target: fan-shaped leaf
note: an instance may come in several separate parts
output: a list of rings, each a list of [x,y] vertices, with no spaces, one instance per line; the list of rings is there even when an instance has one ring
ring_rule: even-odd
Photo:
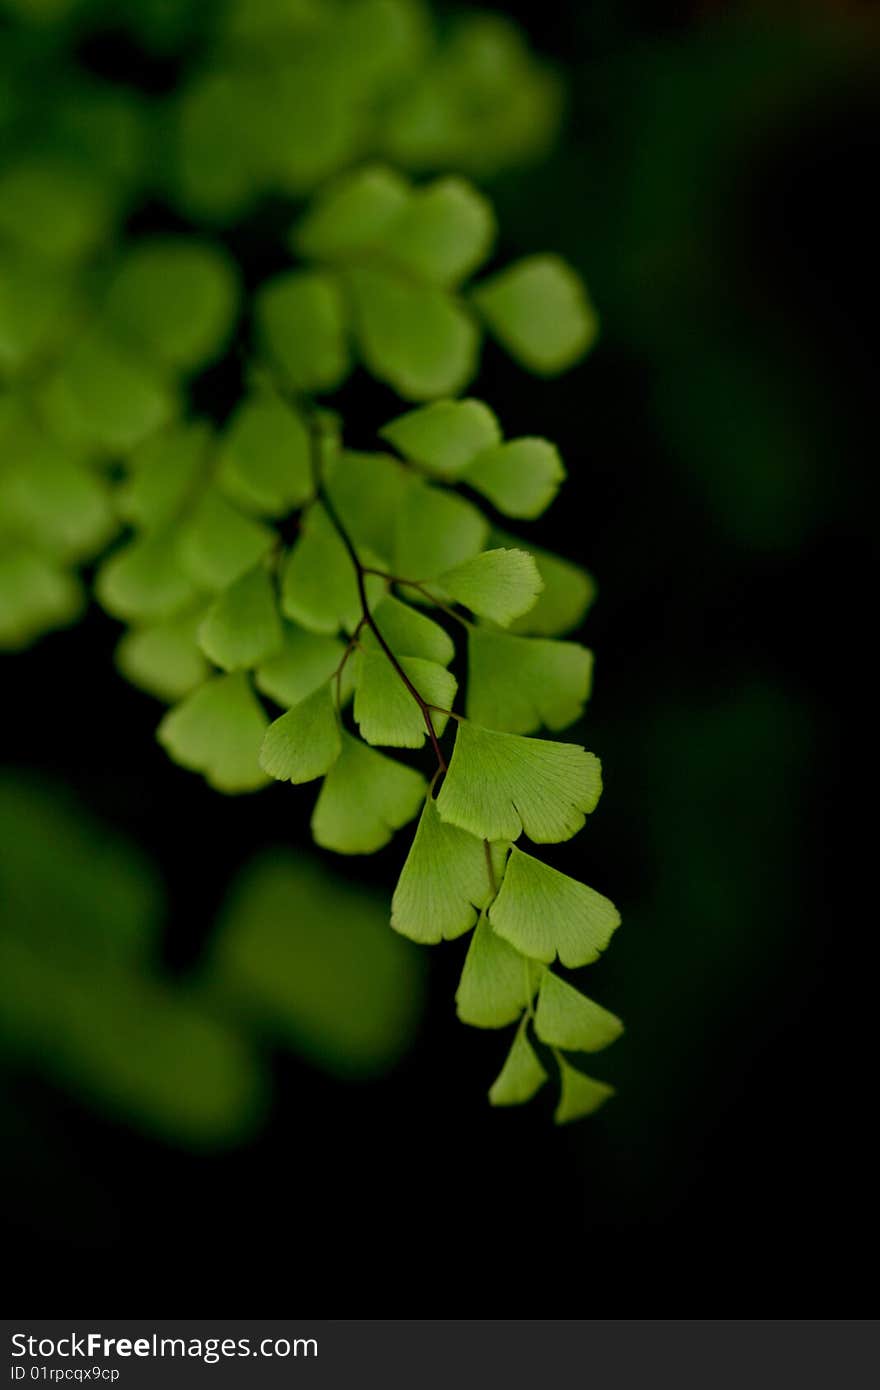
[[[249,669],[269,658],[281,648],[282,630],[275,592],[267,569],[261,564],[238,578],[212,602],[199,631],[199,642],[202,649],[214,664],[227,671]]]
[[[357,657],[354,717],[367,744],[419,749],[423,744],[428,733],[421,709],[382,650],[363,650]],[[451,710],[457,690],[456,678],[442,665],[416,657],[399,657],[400,664],[420,696],[429,704]],[[432,723],[438,737],[443,733],[447,717],[436,710],[432,714]]]
[[[303,518],[300,535],[293,547],[283,572],[281,602],[283,613],[311,632],[333,635],[341,628],[353,630],[361,617],[361,605],[354,564],[323,506],[314,503]],[[366,582],[367,601],[373,605],[385,590],[384,580],[368,575]],[[361,562],[371,557],[361,554]]]
[[[547,1074],[528,1040],[525,1030],[521,1027],[517,1031],[509,1053],[499,1074],[488,1092],[490,1103],[495,1106],[502,1106],[522,1104],[532,1099],[547,1079]]]
[[[308,500],[313,492],[309,430],[299,413],[287,406],[278,395],[267,392],[252,395],[241,404],[232,417],[221,446],[217,482],[222,491],[234,502],[248,511],[271,517],[282,517]]]
[[[415,191],[386,230],[383,241],[386,254],[393,263],[407,274],[428,284],[446,287],[457,285],[486,260],[496,236],[495,218],[491,205],[472,185],[457,177],[446,177]]]
[[[171,238],[137,244],[127,253],[110,284],[105,310],[109,323],[126,338],[139,343],[153,357],[176,369],[189,371],[218,356],[225,345],[237,307],[239,282],[232,261],[219,247],[189,239]]]
[[[591,1052],[602,1050],[616,1040],[624,1029],[620,1019],[582,994],[572,986],[547,969],[541,980],[535,1017],[535,1029],[538,1037],[547,1044],[572,1051]]]
[[[515,636],[483,627],[471,627],[468,636],[467,716],[476,723],[510,733],[529,734],[544,726],[558,732],[581,716],[590,692],[593,660],[592,652],[576,643]]]
[[[280,653],[259,664],[255,674],[255,682],[259,690],[281,706],[287,708],[299,703],[314,691],[328,682],[340,664],[345,648],[338,639],[305,631],[289,623],[285,623]],[[351,693],[349,661],[343,673],[343,695],[346,700]]]
[[[471,940],[456,995],[457,1013],[462,1022],[480,1027],[499,1028],[516,1021],[533,996],[538,985],[541,969],[514,950],[510,945],[495,934],[485,917],[481,915]]]
[[[620,920],[619,912],[608,899],[587,886],[513,847],[501,890],[490,908],[489,917],[494,930],[525,955],[550,964],[558,956],[564,967],[575,968],[594,962],[606,947]]]
[[[172,759],[184,767],[202,773],[211,786],[222,792],[233,793],[255,790],[270,781],[259,765],[259,752],[268,721],[243,672],[211,678],[167,712],[157,729],[157,737]]]
[[[116,503],[119,515],[139,528],[149,528],[166,524],[176,519],[206,481],[212,435],[210,427],[205,421],[177,423],[150,436],[137,446],[126,461],[127,479],[116,489]]]
[[[462,476],[464,481],[488,498],[499,511],[509,516],[524,519],[533,519],[541,515],[553,500],[566,474],[556,447],[544,439],[525,437],[487,449],[467,466]]]
[[[343,731],[342,754],[325,779],[313,813],[312,829],[315,840],[321,847],[347,854],[373,853],[389,842],[393,834],[416,815],[425,794],[426,784],[421,774],[375,751]]]
[[[490,731],[462,720],[457,727],[456,742],[449,768],[436,804],[440,817],[484,839],[515,841],[523,831],[535,844],[569,840],[584,824],[585,815],[595,808],[601,792],[601,768],[598,758],[578,746]]]
[[[345,273],[353,307],[355,329],[361,353],[371,373],[394,388],[404,399],[423,400],[455,394],[472,378],[476,369],[479,338],[476,325],[468,311],[451,295],[436,287],[413,283],[384,270],[358,267]]]
[[[474,302],[494,334],[514,357],[528,369],[544,375],[554,375],[569,368],[583,356],[597,336],[598,322],[580,277],[566,262],[553,255],[536,255],[520,261],[478,286],[473,292]]]
[[[84,607],[85,596],[77,579],[30,545],[17,542],[7,543],[0,548],[0,647],[9,650],[24,648],[43,633],[75,621]]]
[[[413,484],[406,494],[397,513],[394,549],[394,567],[397,574],[416,580],[431,580],[441,573],[477,555],[485,542],[489,530],[487,521],[474,506],[464,499],[443,489],[418,481]]]
[[[198,644],[197,634],[205,613],[204,605],[151,625],[131,628],[121,638],[115,653],[116,664],[121,673],[133,684],[162,700],[171,703],[179,701],[207,679],[211,669]]]
[[[187,570],[201,589],[214,592],[224,589],[260,561],[276,543],[275,532],[250,518],[244,516],[224,498],[217,488],[212,486],[206,489],[182,531],[181,552]]]
[[[429,662],[447,665],[455,654],[455,645],[448,633],[436,622],[391,595],[386,595],[373,611],[374,622],[397,657],[417,657]],[[380,647],[372,630],[366,627],[361,634],[361,645],[368,651],[379,651]]]
[[[553,1118],[558,1125],[591,1115],[615,1093],[615,1087],[587,1076],[573,1067],[563,1058],[559,1058],[559,1063],[561,1082],[561,1097]]]
[[[527,614],[513,622],[510,627],[511,632],[556,638],[578,627],[587,611],[596,598],[596,585],[591,575],[572,562],[500,532],[494,532],[492,538],[495,544],[523,548],[533,555],[544,585],[535,605]]]
[[[469,464],[484,452],[501,443],[501,431],[494,413],[478,399],[467,399],[459,401],[439,401],[409,412],[390,422],[380,432],[402,455],[446,480],[456,480]]]
[[[197,587],[183,561],[180,527],[173,525],[136,537],[112,553],[98,571],[95,583],[95,592],[99,601],[108,612],[127,621],[149,622],[171,616],[194,602],[198,595]]]
[[[108,484],[81,456],[81,450],[53,439],[35,420],[14,409],[0,428],[0,514],[6,527],[22,539],[31,541],[40,549],[68,562],[90,558],[108,542],[118,527],[111,504]]]
[[[505,626],[528,611],[533,606],[542,587],[542,582],[533,558],[526,551],[497,549],[484,552],[441,574],[437,581],[438,586],[458,602],[480,615]]]
[[[326,392],[338,387],[349,372],[349,365],[344,304],[335,280],[324,273],[293,271],[277,277],[265,284],[256,295],[255,310],[258,329],[267,352],[288,385],[295,391]]]
[[[95,329],[80,338],[44,388],[41,398],[49,420],[60,436],[112,453],[126,453],[151,433],[170,421],[178,413],[179,403],[176,389],[161,370],[113,338],[104,330]]]
[[[324,489],[356,545],[367,550],[387,564],[392,554],[395,517],[403,499],[413,483],[411,475],[401,463],[390,455],[344,450],[332,463]]]
[[[292,240],[296,251],[308,258],[332,261],[345,261],[376,248],[381,242],[387,229],[410,200],[410,185],[395,170],[382,166],[369,166],[337,178],[321,193],[295,228]]]
[[[479,912],[489,903],[502,876],[508,846],[500,844],[491,845],[492,876],[490,880],[486,847],[483,841],[441,820],[432,799],[428,797],[416,833],[393,896],[391,924],[397,931],[426,945],[457,938],[472,928]]]
[[[324,776],[338,759],[341,749],[340,727],[329,684],[325,684],[272,723],[266,732],[260,755],[261,767],[274,778],[300,784]]]

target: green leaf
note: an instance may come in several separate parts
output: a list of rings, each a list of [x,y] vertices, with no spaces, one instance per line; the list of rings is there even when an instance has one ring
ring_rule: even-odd
[[[205,490],[181,534],[181,553],[187,569],[196,584],[208,591],[216,592],[224,589],[259,562],[276,543],[277,537],[274,531],[243,515],[226,500],[215,486]]]
[[[404,399],[421,400],[457,394],[474,375],[477,365],[479,338],[476,324],[468,311],[451,295],[436,287],[413,283],[381,269],[355,268],[345,274],[353,308],[356,334],[362,357],[371,374],[395,389]]]
[[[111,504],[107,481],[89,467],[78,449],[55,441],[25,409],[19,409],[15,398],[7,398],[13,405],[0,426],[0,511],[5,525],[19,537],[68,562],[90,558],[107,543],[118,528]]]
[[[510,945],[495,934],[485,917],[481,915],[470,943],[456,995],[457,1013],[462,1022],[478,1027],[499,1028],[516,1021],[530,1002],[538,985],[540,968],[516,952]]]
[[[116,648],[115,659],[117,667],[130,683],[168,703],[174,703],[182,699],[209,677],[210,668],[198,644],[197,634],[205,613],[204,605],[151,625],[131,628],[122,637]]]
[[[151,355],[176,370],[191,371],[220,355],[230,334],[238,302],[238,281],[233,262],[221,248],[189,238],[168,238],[140,243],[129,249],[111,282],[105,306],[107,321],[125,338],[137,342]]]
[[[173,615],[194,602],[198,595],[197,587],[183,562],[180,529],[176,524],[134,538],[112,553],[99,569],[95,583],[95,595],[106,611],[127,621],[147,623]]]
[[[421,748],[428,733],[421,709],[392,666],[384,652],[365,650],[357,655],[354,717],[367,744],[409,748]],[[457,690],[456,678],[440,664],[417,657],[399,657],[400,665],[417,691],[428,704],[451,710]],[[439,738],[448,722],[446,716],[435,710],[432,714],[432,723]]]
[[[500,1073],[488,1092],[490,1103],[494,1106],[502,1106],[523,1104],[532,1099],[547,1079],[547,1074],[528,1040],[524,1028],[518,1028],[511,1048]]]
[[[291,271],[276,277],[261,287],[255,298],[255,313],[258,330],[266,352],[282,376],[285,384],[295,391],[320,393],[335,390],[347,376],[350,368],[347,341],[344,304],[336,281],[329,275],[318,272]]]
[[[489,529],[487,521],[472,504],[455,494],[416,480],[404,497],[396,516],[394,550],[394,568],[396,573],[413,580],[431,580],[441,573],[477,555],[485,542]]]
[[[82,310],[79,301],[81,288],[69,267],[48,265],[41,257],[3,245],[0,249],[0,369],[11,376],[44,355],[58,350],[75,324]]]
[[[582,994],[572,986],[548,970],[541,980],[535,1017],[535,1029],[538,1037],[549,1045],[579,1052],[592,1052],[601,1050],[613,1043],[623,1032],[623,1024],[619,1018]]]
[[[261,564],[237,579],[213,601],[199,630],[199,645],[214,664],[227,671],[250,669],[275,654],[282,646],[282,628],[273,586],[266,568]]]
[[[514,621],[510,628],[511,632],[548,637],[558,637],[578,627],[596,596],[596,586],[592,577],[584,570],[570,561],[500,532],[495,532],[492,539],[496,544],[526,549],[533,556],[544,584],[535,606],[523,617]]]
[[[261,767],[275,779],[301,784],[324,776],[340,756],[341,746],[340,727],[330,685],[325,684],[272,723],[265,734],[260,755]]]
[[[140,528],[163,525],[177,518],[206,481],[212,438],[211,426],[205,421],[177,423],[150,436],[137,446],[126,461],[127,476],[116,490],[116,504],[120,517]]]
[[[458,725],[452,760],[436,804],[440,817],[484,839],[515,841],[523,831],[535,844],[569,840],[584,824],[585,815],[594,809],[601,793],[601,767],[598,759],[579,746],[529,738],[491,731],[463,720]]]
[[[0,548],[0,649],[19,651],[45,632],[70,624],[78,618],[84,606],[85,597],[77,578],[27,544],[7,541]]]
[[[595,341],[598,331],[598,321],[580,277],[565,261],[554,255],[535,255],[522,260],[477,286],[471,297],[493,333],[516,359],[528,369],[539,374],[552,376],[574,365]]]
[[[283,627],[282,647],[279,654],[261,663],[256,670],[254,679],[258,689],[282,707],[287,708],[299,703],[330,680],[340,663],[345,649],[339,639],[306,631],[286,622]],[[351,692],[351,674],[349,661],[343,673],[343,704]]]
[[[383,166],[369,166],[337,178],[321,193],[295,228],[292,239],[294,249],[305,258],[344,262],[379,246],[387,229],[410,200],[410,184],[395,171]]]
[[[406,413],[387,424],[380,432],[403,456],[448,481],[457,479],[478,456],[500,444],[502,437],[498,422],[492,411],[478,399],[466,399],[458,401],[439,401]]]
[[[307,501],[313,493],[309,429],[301,416],[274,393],[262,392],[250,396],[237,408],[224,434],[220,450],[217,484],[230,500],[248,512],[275,518],[284,516]]]
[[[471,185],[458,177],[446,177],[414,192],[384,233],[384,249],[389,260],[408,275],[431,285],[450,287],[457,285],[487,259],[495,239],[496,225],[491,204]]]
[[[596,961],[620,923],[620,914],[608,899],[587,886],[513,847],[503,884],[488,914],[494,930],[526,956],[551,964],[557,955],[565,967],[576,968]]]
[[[409,1047],[425,1002],[423,954],[387,930],[387,909],[382,894],[325,867],[311,856],[277,848],[251,860],[236,878],[224,903],[208,966],[207,994],[240,1020],[246,1030],[279,1041],[332,1075],[350,1078],[382,1075]]]
[[[386,595],[373,610],[374,622],[397,657],[417,657],[429,662],[448,665],[455,655],[455,645],[451,637],[438,623],[391,595]],[[365,628],[360,637],[361,644],[367,652],[380,650],[376,637],[370,628]]]
[[[361,616],[361,604],[353,562],[323,506],[316,502],[303,517],[300,534],[291,551],[282,576],[281,603],[283,613],[309,631],[333,636],[340,628],[354,630]],[[368,575],[366,582],[367,602],[374,603],[386,588],[383,580]]]
[[[61,436],[112,453],[127,453],[149,434],[165,425],[178,413],[179,403],[176,389],[161,370],[110,336],[105,330],[96,328],[79,339],[42,391],[42,402],[50,423]]]
[[[479,615],[505,626],[528,611],[533,606],[542,587],[542,582],[533,558],[526,551],[497,549],[484,552],[438,576],[437,585],[455,600]]]
[[[326,493],[356,545],[369,551],[386,565],[391,559],[396,514],[413,481],[407,469],[391,455],[344,450],[333,461],[325,486]]]
[[[183,767],[202,773],[210,785],[220,792],[235,793],[255,790],[267,784],[269,779],[260,767],[259,754],[268,721],[243,672],[211,678],[167,712],[157,729],[157,738],[171,758]]]
[[[506,515],[523,519],[533,519],[541,515],[553,500],[566,474],[556,447],[541,438],[524,437],[483,451],[465,470],[461,479],[486,497],[498,510]]]
[[[312,828],[315,841],[321,847],[345,854],[373,853],[388,843],[393,834],[416,815],[425,795],[426,783],[421,774],[379,753],[343,731],[341,755],[326,777],[313,813]]]
[[[590,692],[593,661],[592,652],[576,643],[516,636],[484,627],[472,627],[468,634],[467,716],[476,723],[510,733],[529,734],[544,726],[554,731],[565,728],[581,716]]]
[[[592,1114],[616,1092],[614,1087],[585,1075],[573,1067],[563,1058],[558,1059],[561,1081],[561,1097],[554,1114],[555,1123],[560,1124],[567,1123]]]
[[[430,796],[426,801],[413,842],[397,883],[392,902],[391,925],[395,930],[425,945],[457,938],[472,928],[479,912],[487,906],[496,891],[490,879],[485,845],[481,840],[441,820]],[[503,877],[507,845],[491,845],[492,865],[495,884]]]
[[[80,164],[29,152],[13,162],[6,163],[0,178],[0,237],[50,261],[73,262],[90,255],[109,232],[114,213],[113,196],[105,181]]]

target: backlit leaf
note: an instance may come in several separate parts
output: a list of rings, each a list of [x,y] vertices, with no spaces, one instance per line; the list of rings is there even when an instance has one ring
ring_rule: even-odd
[[[183,767],[202,773],[210,785],[220,792],[235,793],[256,790],[270,781],[259,765],[259,754],[268,721],[243,672],[211,678],[165,714],[157,731],[157,738],[172,759]]]
[[[372,745],[412,748],[421,748],[427,736],[426,725],[420,708],[382,650],[364,650],[357,656],[354,716],[364,740]],[[421,658],[400,656],[400,664],[420,696],[429,704],[451,710],[457,690],[456,678],[443,666]],[[432,714],[432,723],[438,737],[443,733],[447,717],[435,710]]]
[[[338,387],[350,371],[344,307],[339,288],[331,276],[317,272],[291,271],[268,281],[257,293],[255,307],[257,326],[266,351],[287,385],[295,391],[326,392]]]
[[[488,537],[488,522],[471,503],[451,492],[417,480],[408,490],[397,513],[394,549],[394,569],[398,575],[416,580],[431,580],[441,573],[477,555]]]
[[[458,401],[439,401],[406,413],[387,424],[380,432],[404,457],[420,465],[445,480],[456,480],[477,456],[501,443],[501,431],[494,413],[478,399],[467,399]]]
[[[404,399],[419,400],[457,394],[476,372],[479,337],[474,319],[455,298],[437,287],[413,283],[388,271],[364,267],[347,271],[346,280],[353,306],[355,329],[362,357],[373,376],[393,387]]]
[[[322,504],[313,504],[303,517],[300,534],[291,551],[283,572],[281,592],[281,606],[285,615],[312,632],[333,636],[341,628],[353,630],[361,617],[361,605],[354,564]],[[366,581],[367,600],[373,604],[385,590],[384,581],[369,575]]]
[[[45,632],[68,625],[79,617],[85,602],[85,597],[78,579],[29,544],[4,540],[0,548],[0,647],[10,651],[24,648]]]
[[[369,166],[337,178],[321,193],[295,228],[293,239],[295,249],[304,257],[332,261],[344,261],[380,245],[386,230],[410,200],[410,185],[395,170],[381,166]]]
[[[109,322],[123,337],[139,343],[151,355],[175,369],[190,371],[219,355],[227,341],[237,307],[238,284],[233,262],[219,247],[187,238],[166,238],[135,244],[126,254],[110,285],[105,310]]]
[[[181,533],[181,553],[188,572],[201,589],[214,592],[224,589],[257,563],[276,543],[276,533],[267,527],[243,515],[224,498],[217,488],[212,486],[204,491]]]
[[[448,633],[430,618],[391,595],[386,595],[373,610],[374,622],[397,657],[417,657],[447,666],[455,654],[455,645]],[[364,628],[360,640],[365,650],[370,651],[381,649],[371,628]]]
[[[522,548],[533,555],[544,585],[535,605],[527,614],[513,622],[510,627],[511,632],[549,637],[558,637],[578,627],[587,611],[596,598],[596,585],[591,575],[570,561],[500,532],[493,532],[494,544]]]
[[[613,1043],[623,1032],[622,1021],[547,969],[541,980],[535,1017],[535,1029],[538,1037],[549,1045],[579,1052],[592,1052],[601,1050]]]
[[[326,494],[356,545],[369,551],[387,564],[391,560],[395,517],[404,497],[413,484],[412,476],[401,462],[388,454],[360,452],[345,449],[332,463],[325,485]]]
[[[212,437],[210,426],[204,421],[177,423],[150,436],[135,448],[126,461],[126,477],[116,490],[115,499],[120,516],[140,528],[148,528],[173,521],[196,496],[206,481]]]
[[[102,330],[96,329],[80,338],[45,387],[41,399],[50,422],[60,435],[110,453],[125,453],[173,418],[179,410],[178,392],[163,371]]]
[[[200,605],[183,613],[147,626],[132,627],[123,635],[116,648],[115,659],[118,669],[132,684],[169,703],[178,702],[208,678],[210,667],[198,643],[198,631],[205,614],[204,606]]]
[[[594,343],[598,330],[598,321],[580,277],[565,261],[553,255],[535,255],[520,261],[477,286],[473,293],[474,302],[495,336],[524,367],[543,375],[554,375],[574,365]]]
[[[384,245],[388,259],[407,274],[428,284],[446,287],[457,285],[482,263],[490,253],[496,232],[495,219],[491,204],[471,185],[458,177],[445,177],[415,191],[385,232]]]
[[[585,815],[594,809],[601,793],[601,766],[596,756],[575,745],[535,739],[491,731],[465,721],[458,723],[455,746],[447,775],[436,802],[440,817],[484,839],[515,841],[523,831],[535,844],[569,840],[584,824]]]
[[[561,1097],[554,1114],[554,1119],[557,1124],[570,1122],[594,1113],[615,1093],[615,1087],[587,1076],[572,1066],[563,1058],[559,1058],[561,1085]]]
[[[391,926],[401,933],[426,945],[457,938],[472,928],[479,912],[489,903],[503,874],[507,845],[491,845],[494,882],[490,880],[485,842],[441,820],[430,796],[426,801],[413,842],[399,878],[392,902]]]
[[[500,1073],[488,1092],[490,1103],[495,1106],[502,1106],[522,1104],[532,1099],[547,1079],[547,1075],[528,1039],[525,1029],[518,1028],[510,1050]]]
[[[327,683],[340,664],[345,648],[337,638],[308,632],[289,623],[284,623],[282,645],[278,654],[259,664],[255,673],[255,682],[258,689],[282,707],[287,708],[299,703],[319,687]],[[351,693],[349,661],[343,674],[345,698]]]
[[[129,621],[146,623],[172,615],[189,605],[198,597],[198,588],[183,562],[180,527],[172,525],[134,538],[112,553],[102,565],[96,577],[95,592],[100,603],[111,614]]]
[[[468,636],[467,716],[476,723],[499,730],[519,734],[533,733],[543,726],[556,732],[568,726],[581,716],[590,691],[593,660],[591,651],[575,643],[517,636],[480,626],[470,628]]]
[[[325,779],[312,816],[312,830],[316,843],[322,847],[346,854],[373,853],[389,842],[393,834],[417,814],[425,794],[426,783],[421,774],[369,748],[357,738],[343,732],[342,754]]]
[[[487,497],[498,510],[508,516],[524,519],[533,519],[541,515],[554,498],[566,474],[556,447],[544,439],[524,437],[486,450],[467,466],[461,479]]]
[[[305,421],[276,394],[265,392],[251,395],[237,408],[226,430],[221,444],[217,480],[218,486],[235,504],[260,516],[282,517],[311,498],[313,488],[309,431]]]
[[[237,579],[213,601],[199,629],[199,645],[214,664],[228,671],[252,668],[278,652],[282,643],[282,630],[275,592],[268,571],[260,564]]]
[[[481,915],[470,943],[456,995],[457,1013],[462,1022],[480,1027],[499,1028],[516,1021],[533,996],[538,984],[540,968],[515,951],[510,945],[495,934],[485,917]]]
[[[575,968],[595,962],[621,921],[618,911],[608,899],[587,886],[513,847],[504,880],[497,898],[490,908],[489,917],[494,930],[523,954],[549,964],[558,956],[564,967]]]
[[[341,749],[340,727],[330,686],[326,683],[273,722],[265,733],[260,756],[261,767],[274,778],[300,784],[324,776],[338,759]]]
[[[528,611],[534,604],[543,584],[533,558],[526,551],[497,549],[484,552],[439,575],[437,585],[454,599],[477,614],[505,626]]]

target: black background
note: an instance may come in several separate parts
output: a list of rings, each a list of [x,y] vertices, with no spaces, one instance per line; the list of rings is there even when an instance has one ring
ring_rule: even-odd
[[[808,20],[852,41],[852,58],[753,125],[735,151],[719,148],[702,199],[717,216],[697,258],[673,241],[629,276],[624,253],[664,228],[624,225],[639,143],[664,123],[645,95],[660,51],[693,73],[706,61],[705,33],[724,50],[724,7],[571,4],[555,12],[512,4],[536,46],[568,67],[574,97],[564,146],[545,167],[500,181],[501,258],[545,246],[567,253],[585,274],[603,314],[603,340],[586,365],[554,384],[528,379],[490,350],[475,392],[495,402],[508,434],[545,431],[558,441],[571,471],[566,493],[535,534],[596,572],[602,596],[583,633],[598,654],[597,690],[583,733],[607,767],[601,810],[564,860],[621,903],[626,926],[591,980],[596,995],[626,1018],[629,1033],[604,1068],[622,1094],[595,1122],[553,1130],[547,1103],[500,1115],[483,1098],[499,1062],[499,1041],[458,1026],[451,1004],[460,958],[450,951],[433,958],[430,1005],[417,1048],[388,1080],[343,1088],[287,1057],[275,1059],[277,1097],[268,1129],[248,1148],[209,1159],[174,1151],[100,1119],[32,1077],[6,1079],[18,1111],[4,1142],[11,1237],[6,1263],[23,1306],[203,1312],[298,1310],[305,1315],[540,1316],[861,1314],[868,1300],[858,1252],[870,1240],[876,987],[862,957],[874,934],[872,788],[874,612],[866,596],[873,573],[878,218],[875,201],[880,112],[871,10],[817,5]],[[3,663],[3,760],[62,776],[87,804],[154,852],[169,885],[168,970],[190,970],[232,869],[266,841],[305,841],[310,800],[276,787],[255,798],[223,799],[170,763],[152,739],[158,708],[114,675],[115,623],[94,611],[84,626]],[[657,401],[672,378],[699,397],[706,352],[732,357],[792,396],[812,461],[790,492],[808,519],[781,539],[729,521],[703,477],[681,458]],[[708,951],[687,892],[678,913],[669,875],[689,878],[706,842],[725,869],[715,891],[750,875],[756,905],[721,952]],[[717,714],[742,691],[783,692],[778,741],[740,721],[735,747]],[[252,283],[280,265],[269,209],[229,239]],[[363,437],[398,408],[373,385],[356,379],[343,398]],[[198,386],[199,406],[223,414],[240,371],[235,353]],[[403,845],[365,864],[342,861],[336,871],[392,883]],[[114,34],[83,53],[102,72],[137,63]],[[793,65],[800,16],[769,6],[767,22]],[[691,177],[670,142],[663,176],[670,188]],[[139,210],[137,231],[173,225],[164,208]],[[740,79],[717,100],[738,102],[751,79],[745,62]],[[752,406],[734,393],[727,398],[732,417]],[[711,122],[695,97],[694,130]]]

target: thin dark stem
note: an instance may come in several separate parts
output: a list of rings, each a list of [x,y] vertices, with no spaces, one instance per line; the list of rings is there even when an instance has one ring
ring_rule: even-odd
[[[312,467],[316,485],[316,491],[354,566],[363,622],[369,626],[386,657],[407,690],[419,707],[440,769],[445,773],[447,765],[438,741],[429,706],[413,684],[381,632],[370,610],[366,591],[365,571],[350,535],[321,484],[320,469],[320,440],[317,425],[312,421],[310,432],[312,451]]]
[[[497,895],[497,884],[491,852],[491,846],[489,840],[484,838],[483,842],[487,868],[490,885],[493,897]]]

